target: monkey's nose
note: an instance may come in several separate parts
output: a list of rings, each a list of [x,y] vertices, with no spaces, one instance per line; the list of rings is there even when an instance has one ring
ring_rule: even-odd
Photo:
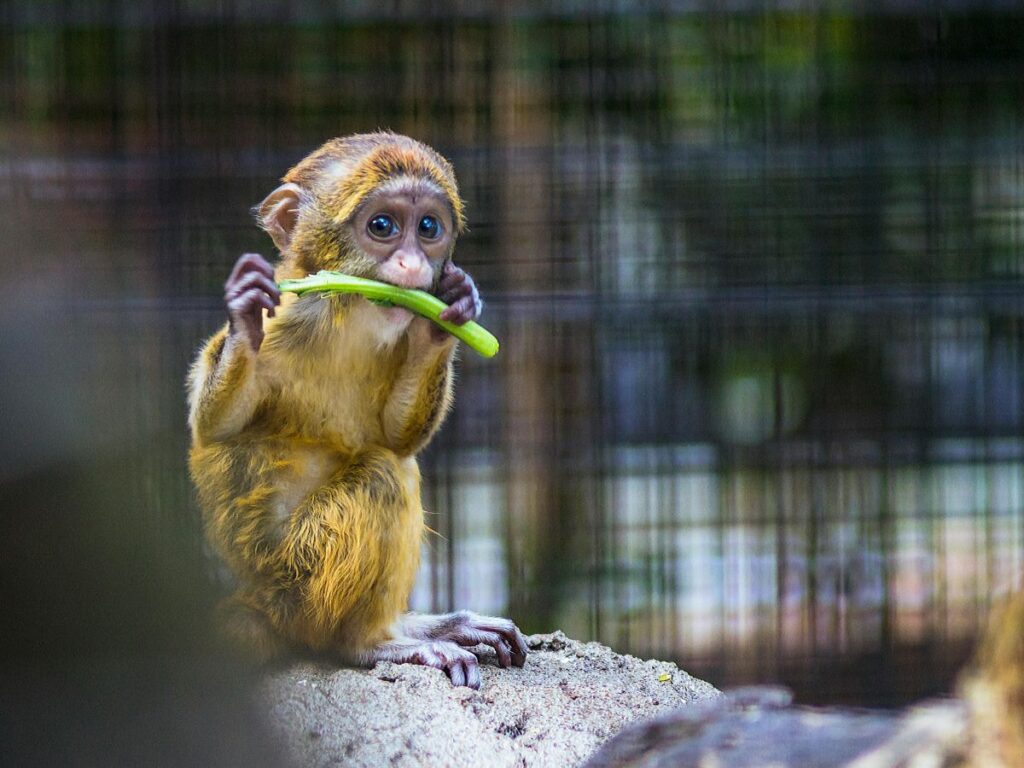
[[[392,263],[384,265],[383,273],[384,279],[400,287],[415,289],[425,289],[430,287],[433,275],[428,262],[426,258],[415,254],[409,255],[400,253],[395,255]]]

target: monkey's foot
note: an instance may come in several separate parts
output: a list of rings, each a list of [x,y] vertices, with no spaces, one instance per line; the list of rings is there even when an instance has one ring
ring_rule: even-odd
[[[528,650],[524,637],[512,621],[503,618],[480,615],[464,610],[440,616],[425,617],[416,617],[413,621],[421,624],[420,632],[413,632],[413,634],[433,639],[450,641],[466,648],[478,645],[485,645],[493,649],[497,655],[499,665],[506,668],[511,666],[524,667]]]
[[[478,658],[472,653],[465,650],[455,643],[446,641],[416,641],[403,639],[380,646],[371,653],[372,662],[387,661],[427,666],[442,670],[447,674],[454,686],[466,686],[477,690],[481,684]]]

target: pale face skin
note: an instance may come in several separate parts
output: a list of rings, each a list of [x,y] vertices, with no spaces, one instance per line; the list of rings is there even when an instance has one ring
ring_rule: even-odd
[[[353,234],[359,247],[367,254],[378,258],[380,279],[401,287],[430,290],[434,281],[434,275],[451,253],[453,245],[453,228],[451,216],[444,198],[430,189],[413,189],[377,194],[368,199],[352,222]]]
[[[445,198],[435,191],[422,185],[405,185],[394,191],[382,190],[369,198],[351,222],[352,233],[359,248],[378,262],[378,279],[401,287],[430,291],[451,253],[454,245],[454,232],[451,214]],[[400,307],[378,309],[391,334],[400,333],[414,320],[413,313]],[[439,341],[443,338],[440,334],[430,333]]]

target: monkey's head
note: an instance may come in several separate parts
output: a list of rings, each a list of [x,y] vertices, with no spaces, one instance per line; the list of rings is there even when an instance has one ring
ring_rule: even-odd
[[[451,164],[431,148],[408,137],[386,132],[332,139],[293,167],[283,178],[283,183],[266,198],[257,209],[258,222],[273,239],[289,272],[312,273],[325,268],[410,288],[430,289],[438,280],[444,263],[452,256],[457,237],[465,228],[463,206]]]

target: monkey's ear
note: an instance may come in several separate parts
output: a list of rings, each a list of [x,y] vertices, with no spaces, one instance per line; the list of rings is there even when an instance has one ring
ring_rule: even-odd
[[[270,236],[279,250],[283,252],[289,245],[295,225],[298,219],[299,209],[303,194],[302,188],[293,183],[284,183],[271,192],[257,208],[256,215],[260,225]]]

